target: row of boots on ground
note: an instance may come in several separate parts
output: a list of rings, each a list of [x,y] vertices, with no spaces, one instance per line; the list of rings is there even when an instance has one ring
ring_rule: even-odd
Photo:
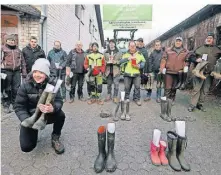
[[[120,119],[123,120],[130,121],[131,119],[130,114],[129,116],[130,105],[130,101],[128,98],[126,101],[122,100],[117,104],[115,111],[113,120],[116,121],[120,120],[119,119],[118,114],[119,107],[121,106],[121,112]]]

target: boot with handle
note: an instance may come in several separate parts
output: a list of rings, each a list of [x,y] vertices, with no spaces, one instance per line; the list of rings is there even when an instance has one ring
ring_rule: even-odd
[[[94,169],[96,173],[99,173],[103,171],[105,167],[106,151],[105,152],[106,138],[106,130],[105,126],[100,126],[98,129],[97,133],[98,135],[98,149],[99,153],[95,161],[94,165]]]
[[[178,81],[176,87],[175,85],[175,89],[179,89],[183,82],[183,72],[178,72]]]
[[[116,170],[117,166],[117,164],[114,153],[115,137],[115,123],[108,123],[107,130],[107,145],[108,149],[106,161],[106,165],[105,167],[107,172],[114,172]]]
[[[126,119],[125,108],[126,103],[123,101],[121,101],[121,118],[120,116],[121,120],[125,120]]]
[[[169,164],[172,169],[176,171],[181,171],[181,166],[177,158],[176,153],[177,145],[178,135],[174,132],[172,131],[168,131],[167,134],[168,150],[167,156]]]
[[[168,160],[165,154],[165,153],[167,146],[167,145],[165,141],[160,141],[159,144],[160,144],[159,155],[160,160],[162,165],[168,165]]]
[[[211,76],[214,76],[215,79],[221,79],[221,58],[219,59],[218,59],[213,71],[212,70]]]
[[[168,122],[171,122],[171,118],[167,115],[168,102],[167,97],[161,97],[161,112],[160,117],[164,120]]]
[[[157,166],[161,165],[161,163],[159,155],[160,146],[159,143],[161,135],[161,131],[157,129],[154,129],[153,134],[153,141],[151,143],[150,148],[150,152],[151,156],[150,154],[152,164]]]
[[[34,114],[30,117],[21,122],[21,125],[25,127],[32,128],[33,125],[40,116],[42,113],[38,107],[39,104],[45,104],[46,98],[47,100],[48,92],[44,91],[43,92],[39,100]]]
[[[203,74],[203,68],[209,63],[207,61],[203,61],[199,63],[198,63],[196,67],[192,72],[195,76],[201,78],[202,79],[206,79],[206,78]]]
[[[126,116],[125,114],[126,121],[130,121],[131,119],[129,114],[130,106],[130,100],[128,98],[126,101]]]
[[[187,137],[183,137],[178,135],[177,148],[177,158],[180,164],[182,169],[185,171],[190,171],[190,166],[187,162],[185,158],[184,153],[186,148],[187,142]]]
[[[46,126],[47,121],[46,116],[46,115],[48,115],[43,113],[40,117],[34,124],[32,127],[33,129],[38,130],[43,130]],[[56,95],[55,93],[49,93],[46,100],[45,105],[50,104],[54,99]]]
[[[115,110],[114,113],[113,121],[118,121],[119,119],[117,114],[121,103],[119,102],[118,102]]]

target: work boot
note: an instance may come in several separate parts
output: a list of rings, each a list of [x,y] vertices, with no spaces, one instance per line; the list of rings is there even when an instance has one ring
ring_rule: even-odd
[[[206,79],[206,78],[203,74],[203,68],[209,63],[207,61],[203,61],[199,63],[198,63],[194,70],[192,72],[195,76],[201,78],[202,79]]]
[[[206,112],[206,111],[205,107],[201,104],[197,104],[196,108],[202,111],[202,112]]]
[[[48,92],[43,91],[43,92],[39,100],[34,114],[30,117],[21,122],[21,124],[22,126],[32,128],[33,124],[35,123],[42,113],[39,108],[38,105],[41,104],[45,104],[48,94]]]
[[[130,121],[131,119],[129,113],[130,102],[128,98],[126,101],[126,121]]]
[[[168,150],[167,156],[169,164],[172,169],[176,171],[181,171],[181,166],[176,156],[176,152],[177,146],[178,135],[174,132],[172,131],[168,131],[167,134]]]
[[[116,170],[117,166],[117,164],[114,153],[115,137],[115,131],[112,133],[110,133],[107,129],[107,144],[108,150],[107,148],[108,152],[107,150],[106,166],[105,167],[107,172],[114,172]],[[110,123],[107,125],[111,124],[113,123]]]
[[[105,100],[105,102],[107,102],[111,100],[111,95],[109,93]]]
[[[161,165],[161,163],[159,155],[159,147],[155,146],[152,141],[151,143],[151,149],[150,147],[151,151],[151,160],[152,164],[157,166]]]
[[[94,165],[94,169],[96,173],[99,173],[103,171],[105,167],[106,151],[105,152],[106,138],[106,128],[104,126],[100,126],[98,129],[97,133],[98,135],[98,149],[99,153],[95,161]]]
[[[177,146],[177,150],[176,148],[177,154],[177,158],[180,164],[182,169],[186,171],[190,171],[190,166],[185,159],[184,154],[184,152],[186,148],[187,143],[187,139],[186,137],[182,137],[178,135]]]
[[[125,120],[126,118],[125,107],[126,103],[123,101],[121,101],[121,118],[120,116],[121,120]]]
[[[168,99],[167,104],[167,113],[166,111],[168,118],[170,118],[171,121],[175,121],[176,120],[171,114],[172,105],[173,101],[170,99]]]
[[[165,141],[160,141],[159,144],[160,144],[159,155],[160,160],[162,165],[168,165],[168,160],[165,154],[166,149],[167,145]]]
[[[61,154],[64,153],[65,149],[63,144],[61,143],[59,139],[60,137],[60,135],[52,134],[52,136],[51,140],[52,146],[57,154]]]
[[[218,59],[216,64],[214,68],[214,71],[212,71],[211,76],[214,76],[215,79],[221,79],[221,59]]]
[[[96,102],[96,99],[93,97],[92,97],[86,102],[90,105]]]
[[[118,102],[114,113],[114,118],[113,119],[114,121],[118,121],[119,119],[117,113],[121,104],[121,102]]]
[[[186,88],[187,74],[186,72],[183,72],[183,80],[181,85],[179,89],[182,90],[184,90]]]
[[[193,112],[195,108],[195,106],[191,104],[190,104],[188,108],[189,113],[190,112]]]
[[[168,104],[168,100],[163,100],[165,99],[161,98],[161,112],[160,117],[164,120],[168,122],[171,122],[171,117],[170,119],[167,113]]]
[[[179,89],[181,85],[183,82],[182,83],[183,77],[183,72],[178,72],[178,81],[176,87],[175,85],[175,89]]]
[[[32,128],[36,130],[43,130],[46,126],[47,121],[46,119],[46,115],[44,112],[37,121],[33,124]],[[45,105],[51,104],[54,99],[56,95],[55,93],[48,93],[47,99],[46,100]]]

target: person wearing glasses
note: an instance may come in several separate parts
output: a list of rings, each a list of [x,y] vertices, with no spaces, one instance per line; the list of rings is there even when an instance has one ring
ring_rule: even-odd
[[[23,55],[26,62],[26,67],[27,73],[31,72],[31,69],[35,61],[40,58],[46,58],[46,56],[44,51],[37,43],[38,40],[37,39],[35,36],[31,36],[29,44],[24,48],[22,50]]]

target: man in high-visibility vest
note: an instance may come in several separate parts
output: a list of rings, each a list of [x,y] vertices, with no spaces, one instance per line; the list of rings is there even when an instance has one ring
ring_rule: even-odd
[[[106,65],[104,57],[98,50],[99,45],[95,42],[93,43],[92,44],[92,53],[91,53],[85,57],[84,66],[87,71],[88,69],[88,76],[87,80],[90,84],[91,88],[91,97],[88,101],[88,104],[92,104],[96,102],[100,105],[103,105],[103,102],[101,98],[102,89],[102,85],[103,81],[102,76],[104,74]]]
[[[140,73],[140,69],[143,69],[145,65],[145,60],[144,56],[140,52],[136,50],[136,44],[134,41],[130,41],[129,44],[129,50],[123,55],[121,60],[120,61],[121,66],[124,73],[124,77],[125,93],[125,99],[128,100],[132,86],[133,84],[135,89],[134,90],[133,99],[138,106],[141,106],[140,95],[140,90],[141,80]]]

